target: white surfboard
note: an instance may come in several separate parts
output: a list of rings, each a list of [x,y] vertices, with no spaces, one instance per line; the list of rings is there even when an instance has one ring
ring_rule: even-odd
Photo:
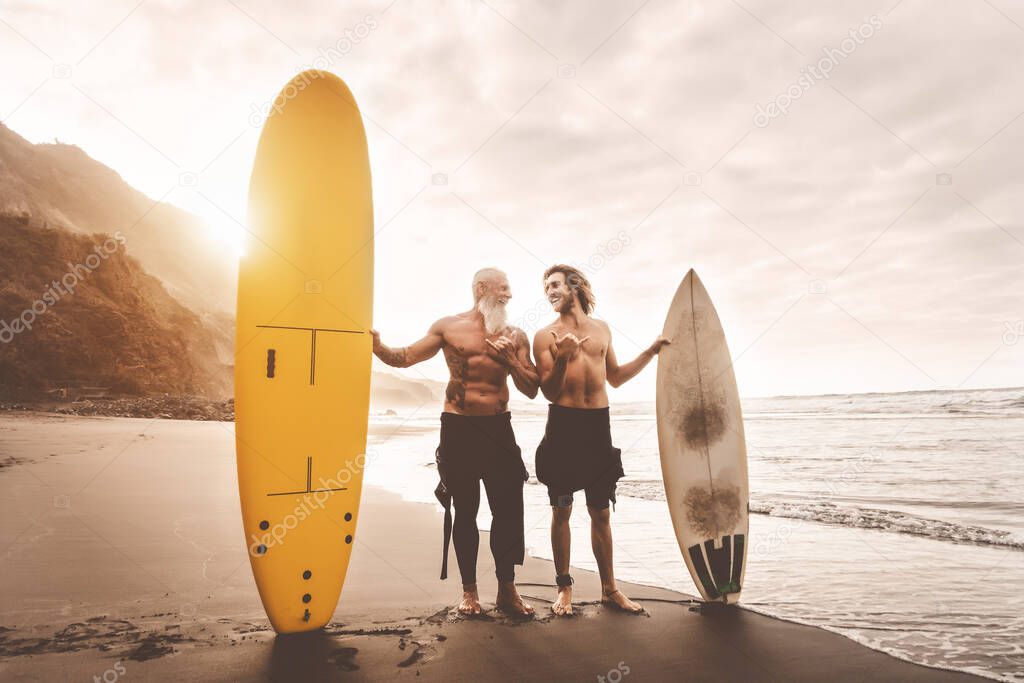
[[[694,271],[689,271],[677,290],[666,319],[663,334],[672,340],[659,353],[657,380],[657,422],[664,486],[677,540],[688,569],[703,599],[731,604],[737,602],[743,585],[748,538],[748,514],[749,492],[745,439],[739,398],[731,358],[719,318],[705,288]]]

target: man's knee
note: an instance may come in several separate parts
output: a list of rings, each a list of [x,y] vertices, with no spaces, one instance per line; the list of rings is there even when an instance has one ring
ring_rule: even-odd
[[[603,525],[605,526],[610,525],[610,509],[606,507],[600,509],[588,506],[588,511],[590,515],[592,523],[596,525]]]
[[[466,518],[460,521],[457,517],[453,524],[453,530],[457,532],[460,535],[464,535],[468,532],[478,532],[479,530],[475,518]]]
[[[553,522],[560,525],[568,524],[572,513],[572,504],[569,505],[552,507],[553,517]]]

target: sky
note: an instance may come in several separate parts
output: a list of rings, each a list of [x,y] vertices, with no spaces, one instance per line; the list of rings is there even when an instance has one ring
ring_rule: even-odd
[[[489,0],[278,3],[252,0],[52,2],[0,1],[0,118],[33,143],[58,140],[78,145],[147,194],[202,215],[227,258],[241,240],[249,172],[267,104],[290,77],[309,66],[325,67],[345,79],[361,105],[370,147],[376,226],[375,325],[390,346],[412,343],[440,316],[471,308],[471,274],[485,265],[504,269],[513,287],[510,316],[530,333],[553,317],[542,296],[541,271],[556,261],[583,265],[599,299],[595,314],[609,322],[619,359],[630,358],[657,337],[674,290],[689,268],[697,270],[715,303],[729,340],[741,396],[1024,386],[1024,88],[1024,8],[1007,0],[887,0],[883,3],[822,0],[508,2]],[[654,366],[612,394],[612,401],[654,399]],[[446,378],[441,357],[403,372],[411,377]]]

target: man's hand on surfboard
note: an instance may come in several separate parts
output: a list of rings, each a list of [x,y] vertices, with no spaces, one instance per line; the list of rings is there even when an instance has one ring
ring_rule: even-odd
[[[671,343],[671,339],[661,334],[648,349],[653,355],[657,355],[663,346]]]
[[[570,359],[576,354],[582,344],[590,338],[589,335],[581,339],[577,338],[574,334],[568,333],[560,338],[552,329],[551,334],[554,338],[554,342],[551,348],[551,353],[555,361],[557,361],[563,358]]]
[[[500,362],[508,367],[513,366],[517,361],[516,352],[517,348],[515,343],[503,335],[492,341],[485,338],[485,342],[497,353],[496,359]]]
[[[374,329],[370,329],[370,333],[372,337],[372,350],[375,355],[380,351],[382,345],[380,338],[380,333]]]

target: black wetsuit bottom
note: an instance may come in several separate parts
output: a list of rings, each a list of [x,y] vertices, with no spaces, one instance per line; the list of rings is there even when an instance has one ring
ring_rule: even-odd
[[[547,486],[551,507],[567,507],[573,504],[573,492],[584,489],[587,506],[598,510],[608,509],[610,503],[614,503],[617,481],[624,476],[620,450],[612,444],[610,429],[610,413],[607,407],[590,409],[572,408],[551,404],[544,436],[537,449],[535,463],[538,480]]]
[[[529,476],[513,433],[510,413],[487,416],[467,416],[444,412],[441,416],[441,434],[436,456],[440,481],[435,494],[446,509],[444,549],[441,579],[447,578],[448,538],[453,538],[461,577],[463,584],[476,584],[476,570],[479,542],[479,532],[476,520],[480,502],[480,482],[484,485],[492,517],[490,533],[490,547],[495,563],[495,573],[499,581],[514,581],[514,565],[523,564],[525,552],[524,529],[523,484]],[[452,524],[451,507],[455,509],[454,520]]]

